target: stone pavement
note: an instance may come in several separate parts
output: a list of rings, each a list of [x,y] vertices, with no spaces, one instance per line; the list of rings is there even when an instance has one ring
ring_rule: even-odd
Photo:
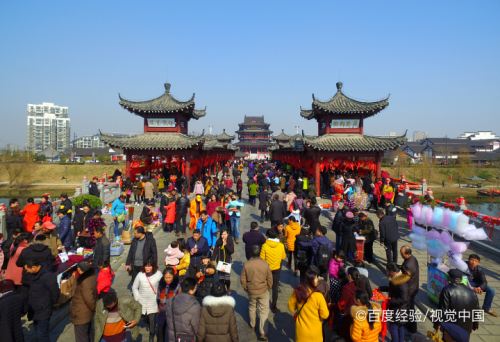
[[[287,302],[294,288],[298,283],[298,279],[284,266],[281,275],[278,305],[279,312],[275,314],[270,313],[268,327],[269,341],[294,341],[294,329],[295,331],[292,315],[288,310]],[[232,295],[236,300],[236,310],[239,337],[241,341],[256,341],[256,335],[248,324],[248,302],[246,294],[240,286],[239,277],[245,260],[244,249],[244,244],[240,242],[236,247],[233,257],[233,272],[231,276]],[[51,323],[52,331],[51,335],[54,340],[63,341],[74,341],[73,327],[67,317],[67,307],[58,310],[54,315]],[[480,324],[480,329],[472,334],[471,341],[500,341],[500,319],[485,315],[485,324]],[[385,252],[382,246],[375,242],[374,249],[377,260],[375,265],[367,264],[370,275],[370,280],[374,288],[388,283],[382,270],[385,265]],[[118,291],[119,295],[130,295],[127,285],[130,278],[124,269],[124,261],[127,254],[128,246],[121,257],[112,258],[112,266],[116,273],[113,287]],[[499,260],[485,251],[474,251],[481,255],[483,267],[487,273],[488,283],[500,292],[500,266],[493,260]],[[418,298],[420,306],[423,310],[434,307],[427,298],[425,291],[425,285],[427,281],[426,254],[418,251],[414,251],[420,265],[420,280],[421,288]],[[241,226],[241,234],[249,230],[250,221],[259,221],[259,210],[247,204],[242,210]],[[159,260],[163,260],[163,251],[176,236],[172,233],[167,234],[158,229],[155,233],[159,255]],[[424,322],[418,324],[419,333],[424,334],[433,327],[428,319]],[[321,220],[322,224],[329,228],[327,236],[333,241],[335,240],[334,234],[330,228],[331,224],[327,218],[322,216]],[[143,328],[139,341],[146,341],[148,336]],[[266,222],[260,227],[263,232],[270,227],[270,223]],[[400,240],[400,246],[409,242],[408,238],[404,237]],[[406,235],[406,223],[401,221],[403,235]],[[500,300],[496,296],[494,306],[498,311]],[[374,214],[369,214],[377,227],[378,221]],[[243,194],[243,199],[247,199],[246,188]],[[136,216],[140,215],[140,210],[136,209]],[[109,216],[106,221],[111,224]],[[482,297],[479,302],[482,304]]]

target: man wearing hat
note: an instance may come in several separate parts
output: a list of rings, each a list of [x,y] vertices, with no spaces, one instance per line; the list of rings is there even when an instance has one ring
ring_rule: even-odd
[[[91,341],[91,324],[95,311],[97,298],[96,287],[96,275],[90,263],[86,261],[82,261],[78,263],[75,275],[76,277],[76,286],[70,305],[70,319],[74,326],[75,340],[77,342],[86,342]]]
[[[443,312],[448,311],[454,312],[454,317],[453,322],[455,326],[453,330],[462,335],[464,330],[470,337],[471,332],[478,329],[478,322],[473,322],[472,318],[473,316],[472,310],[479,310],[478,298],[474,292],[462,283],[462,278],[464,274],[458,269],[452,269],[448,272],[449,280],[449,285],[442,289],[440,296],[438,308]],[[439,326],[441,322],[434,322],[435,327]],[[468,312],[468,314],[460,314],[460,312]],[[450,330],[449,329],[444,332],[449,334]]]
[[[43,234],[46,238],[41,242],[46,245],[48,246],[51,251],[53,257],[56,257],[58,254],[63,248],[62,242],[61,241],[56,231],[55,232],[56,225],[49,221],[47,221],[42,224],[42,230]]]

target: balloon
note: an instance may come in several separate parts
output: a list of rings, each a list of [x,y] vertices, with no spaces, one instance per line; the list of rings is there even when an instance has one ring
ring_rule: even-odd
[[[483,228],[479,228],[475,229],[467,230],[464,235],[464,238],[468,240],[475,241],[480,240],[484,240],[488,239],[488,235],[486,233]]]
[[[414,225],[412,229],[412,232],[417,235],[424,236],[426,236],[425,235],[427,231],[426,229],[420,226],[416,225]]]
[[[450,222],[448,227],[451,231],[455,232],[457,228],[457,221],[460,214],[461,213],[457,212],[451,211],[450,216]]]
[[[464,242],[458,242],[454,241],[450,243],[450,247],[451,253],[455,254],[459,254],[463,253],[467,250],[468,246],[468,243]]]
[[[453,239],[450,234],[446,231],[442,231],[440,234],[440,241],[445,245],[451,246],[450,245],[452,241],[453,243]]]
[[[444,228],[448,228],[450,224],[451,216],[451,210],[447,208],[445,209],[444,209],[442,225],[441,227]]]
[[[453,254],[449,259],[450,266],[454,267],[465,273],[466,272],[468,271],[468,266],[462,259],[462,255],[460,254]]]
[[[442,225],[444,212],[443,208],[436,206],[433,211],[432,224],[432,226],[437,227],[441,227]]]

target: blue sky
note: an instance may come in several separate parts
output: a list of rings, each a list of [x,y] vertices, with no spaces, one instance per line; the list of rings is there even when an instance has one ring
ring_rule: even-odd
[[[207,106],[207,117],[190,123],[190,130],[200,131],[211,124],[216,132],[224,128],[233,132],[244,115],[264,115],[276,133],[283,129],[292,132],[297,124],[308,133],[316,133],[316,124],[299,117],[299,106],[310,108],[313,93],[320,99],[327,99],[336,92],[335,83],[342,80],[345,93],[360,100],[377,100],[391,93],[389,108],[365,122],[365,133],[381,135],[396,132],[423,130],[433,136],[456,136],[466,130],[493,130],[500,134],[499,100],[500,96],[500,1],[171,1],[4,1],[0,2],[0,114],[4,124],[0,126],[0,146],[10,143],[25,145],[26,103],[53,102],[70,107],[73,131],[80,135],[101,131],[130,133],[142,131],[141,120],[118,106],[118,94],[133,100],[143,100],[161,95],[164,81],[172,82],[172,92],[178,99],[188,99],[194,91],[198,108]]]

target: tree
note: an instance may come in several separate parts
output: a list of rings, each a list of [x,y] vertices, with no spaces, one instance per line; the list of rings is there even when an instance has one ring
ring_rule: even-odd
[[[33,172],[35,165],[32,154],[25,151],[4,151],[0,153],[0,171],[6,175],[9,194],[21,194],[27,191],[28,188],[31,184]]]

